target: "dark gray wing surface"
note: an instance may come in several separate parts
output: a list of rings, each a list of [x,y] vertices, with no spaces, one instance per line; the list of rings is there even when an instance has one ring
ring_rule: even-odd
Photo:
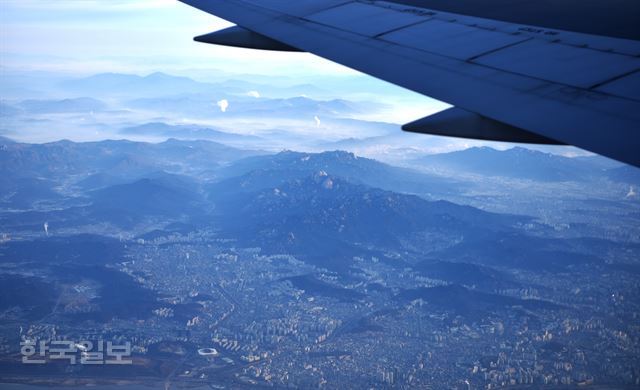
[[[281,44],[280,50],[299,50],[306,51],[455,106],[454,110],[431,119],[425,118],[404,127],[411,131],[474,138],[547,143],[570,144],[640,167],[640,41],[565,31],[482,18],[383,1],[305,0],[180,0],[185,3],[230,21],[256,35],[251,42],[265,42],[263,47],[254,43],[248,47],[271,49]],[[218,43],[215,33],[208,35],[208,42]]]

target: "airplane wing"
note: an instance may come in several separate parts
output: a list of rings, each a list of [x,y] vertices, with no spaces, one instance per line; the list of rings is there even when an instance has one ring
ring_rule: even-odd
[[[179,0],[187,4],[232,22],[238,26],[195,38],[203,42],[273,50],[297,50],[309,52],[411,90],[451,104],[453,108],[418,120],[402,127],[407,131],[501,141],[574,145],[640,167],[640,41],[632,34],[621,33],[611,36],[564,30],[484,17],[481,6],[463,14],[423,5],[445,3],[441,1],[289,0]],[[478,5],[489,0],[475,0],[474,4]]]

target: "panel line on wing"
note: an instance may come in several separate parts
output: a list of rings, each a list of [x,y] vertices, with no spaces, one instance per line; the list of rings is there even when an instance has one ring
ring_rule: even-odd
[[[248,4],[272,11],[298,18],[303,18],[308,15],[321,11],[349,3],[354,2],[354,0],[325,0],[321,1],[313,0],[294,0],[296,1],[286,0],[269,1],[259,0],[243,0],[244,3]]]
[[[483,56],[488,55],[501,50],[506,49],[512,46],[518,45],[522,43],[523,43],[535,38],[529,38],[527,39],[522,41],[514,42],[505,46],[495,48],[485,52],[477,55],[468,59],[467,60],[467,61],[472,62],[477,59]]]
[[[634,57],[640,55],[640,42],[628,39],[604,37],[600,36],[526,25],[512,23],[466,15],[455,14],[442,11],[437,11],[382,1],[374,1],[373,6],[399,11],[406,10],[428,14],[439,20],[450,21],[455,18],[455,22],[471,27],[510,34],[520,34],[546,41],[574,47],[584,48],[595,51],[620,54]]]
[[[513,45],[531,39],[525,36],[504,33],[480,29],[453,22],[447,22],[437,19],[432,19],[423,23],[400,29],[394,32],[382,35],[380,39],[400,45],[414,48],[434,54],[441,55],[459,60],[467,61],[484,53]]]
[[[307,16],[304,19],[346,31],[355,33],[369,37],[374,37],[396,29],[403,28],[409,25],[424,22],[426,19],[422,16],[394,11],[391,14],[383,8],[368,4],[364,4],[360,2],[352,2],[317,12]]]
[[[636,69],[635,69],[623,74],[621,74],[611,78],[598,83],[591,86],[589,89],[598,89],[598,88],[607,84],[612,83],[616,81],[624,78],[640,71],[640,67]]]
[[[612,80],[609,80],[605,83],[594,88],[598,91],[635,100],[640,102],[640,69]]]
[[[384,35],[392,33],[402,29],[410,27],[424,23],[432,19],[426,19],[424,20],[418,21],[412,24],[404,25],[406,26],[401,26],[391,30],[383,32],[374,36],[373,38],[377,39],[381,39]]]
[[[589,90],[593,86],[640,68],[640,58],[636,58],[613,53],[607,53],[564,45],[541,40],[529,40],[478,58],[472,62],[502,70]]]

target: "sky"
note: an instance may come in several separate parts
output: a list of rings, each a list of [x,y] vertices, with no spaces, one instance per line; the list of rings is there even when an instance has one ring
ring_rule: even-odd
[[[230,26],[228,22],[190,7],[175,0],[0,0],[0,10],[2,65],[6,67],[86,73],[94,73],[102,71],[121,71],[147,73],[161,69],[165,71],[190,68],[201,69],[242,70],[247,73],[265,73],[289,75],[297,75],[307,73],[321,74],[352,73],[356,72],[309,54],[297,53],[277,53],[220,47],[193,42],[192,37]]]

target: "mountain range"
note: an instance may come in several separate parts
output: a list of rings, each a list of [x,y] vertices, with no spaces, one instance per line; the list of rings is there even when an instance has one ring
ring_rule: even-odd
[[[77,98],[58,100],[25,100],[19,103],[19,107],[30,114],[48,114],[71,113],[86,113],[102,111],[107,108],[107,104],[99,100],[86,97]]]
[[[311,84],[302,84],[282,86],[275,86],[268,83],[230,78],[215,82],[205,82],[197,81],[188,77],[172,75],[160,72],[156,72],[143,76],[133,74],[111,73],[102,73],[87,77],[65,80],[58,83],[57,87],[77,95],[106,97],[157,97],[190,94],[218,94],[223,93],[235,96],[250,96],[249,93],[253,91],[257,92],[259,96],[266,96],[274,98],[281,98],[306,95],[311,96],[327,95],[325,91]]]
[[[246,147],[247,146],[263,140],[260,137],[233,133],[217,130],[211,127],[192,125],[175,125],[159,122],[154,122],[125,128],[120,131],[123,135],[136,136],[148,136],[164,138],[169,138],[185,140],[204,140],[213,141],[225,144],[240,144]]]
[[[69,141],[63,141],[41,144],[28,144],[5,141],[0,145],[0,172],[7,177],[30,177],[45,176],[51,179],[80,175],[88,176],[98,173],[127,178],[135,178],[145,174],[162,170],[177,172],[184,171],[206,172],[215,169],[221,165],[240,158],[257,154],[258,152],[238,149],[209,141],[185,141],[170,139],[160,143],[146,143],[123,140],[113,140],[97,142],[77,143]]]
[[[67,141],[36,145],[17,143],[5,138],[0,140],[1,206],[14,212],[0,214],[0,221],[5,228],[41,230],[44,220],[55,226],[71,228],[80,226],[108,224],[117,229],[132,230],[148,226],[159,231],[177,223],[189,230],[214,226],[224,234],[248,245],[263,247],[275,252],[292,253],[314,264],[341,270],[350,270],[354,257],[366,254],[377,256],[404,251],[400,261],[390,260],[394,267],[410,266],[426,276],[490,291],[510,285],[498,274],[481,266],[506,267],[525,270],[540,267],[565,273],[577,266],[604,266],[603,259],[586,255],[583,249],[595,244],[553,239],[549,227],[530,217],[493,213],[443,200],[450,194],[469,190],[465,181],[392,166],[342,151],[307,153],[289,151],[273,154],[242,150],[209,141],[187,141],[171,140],[157,144],[126,141],[79,143]],[[579,163],[583,173],[590,161],[551,157],[543,153],[518,150],[501,152],[479,149],[455,154],[474,161],[478,153],[499,154],[504,161],[522,158],[540,169],[532,178],[551,168],[543,163],[534,164],[535,159],[556,161],[554,181],[560,179]],[[461,264],[452,268],[449,263]]]
[[[598,161],[602,157],[584,158],[576,158],[564,157],[559,155],[541,152],[521,147],[516,147],[502,151],[487,147],[474,147],[465,150],[441,154],[429,155],[415,159],[414,163],[424,167],[452,172],[459,172],[487,176],[502,176],[517,179],[523,179],[547,182],[580,181],[592,179],[602,175],[605,170]]]
[[[220,170],[219,174],[220,178],[229,180],[221,183],[218,187],[226,187],[232,184],[246,191],[264,189],[272,186],[282,179],[300,179],[321,172],[348,180],[349,182],[361,184],[397,192],[420,194],[427,197],[437,194],[442,194],[460,191],[465,185],[459,181],[427,174],[411,169],[392,166],[375,160],[359,157],[352,153],[341,151],[334,151],[318,153],[303,153],[291,151],[284,151],[274,155],[253,156],[238,160]]]

